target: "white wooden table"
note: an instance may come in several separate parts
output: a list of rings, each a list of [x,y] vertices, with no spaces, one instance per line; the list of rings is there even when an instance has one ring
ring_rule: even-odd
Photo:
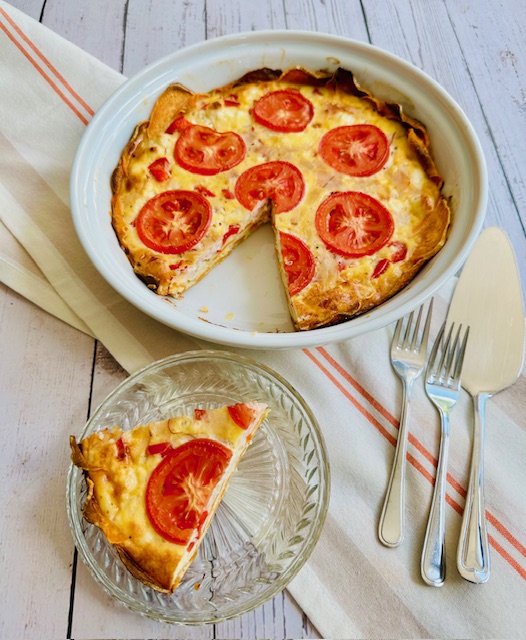
[[[2,443],[0,473],[3,500],[0,524],[1,592],[0,638],[126,638],[149,637],[182,638],[286,638],[319,637],[306,616],[285,592],[257,610],[220,625],[193,628],[163,625],[134,616],[106,596],[77,559],[66,517],[64,492],[69,455],[67,435],[79,432],[91,411],[126,375],[102,346],[49,315],[0,284],[0,374]],[[521,0],[346,0],[154,0],[11,0],[11,4],[129,77],[163,55],[206,38],[255,29],[300,29],[334,33],[380,46],[416,64],[443,85],[466,111],[481,139],[487,160],[491,185],[486,225],[505,228],[514,245],[521,272],[526,274],[526,190],[524,178],[526,127],[526,47],[523,30],[526,20],[526,4]],[[37,536],[39,548],[30,542]]]

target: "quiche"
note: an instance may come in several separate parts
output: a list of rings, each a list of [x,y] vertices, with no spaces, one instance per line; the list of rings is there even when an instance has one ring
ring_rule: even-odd
[[[75,436],[70,437],[73,463],[85,471],[88,493],[83,509],[85,519],[100,528],[110,544],[114,545],[123,563],[135,578],[158,591],[172,593],[193,561],[231,478],[242,456],[267,413],[267,405],[256,402],[247,402],[210,410],[196,409],[191,416],[175,417],[124,430],[117,426],[96,432],[77,443]]]
[[[376,307],[406,286],[422,267],[444,245],[450,221],[450,208],[441,192],[442,181],[431,155],[428,133],[422,124],[406,115],[398,105],[382,102],[358,86],[352,73],[342,69],[330,74],[296,68],[286,71],[263,69],[251,72],[232,84],[199,95],[178,84],[171,85],[158,97],[149,120],[138,125],[112,176],[112,226],[137,275],[156,293],[178,297],[197,282],[260,225],[269,222],[274,228],[276,254],[295,329],[308,330],[340,322]]]

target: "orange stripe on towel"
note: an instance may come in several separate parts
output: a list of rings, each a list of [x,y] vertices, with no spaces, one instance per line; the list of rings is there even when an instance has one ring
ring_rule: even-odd
[[[64,93],[55,82],[38,63],[38,62],[16,37],[11,33],[6,25],[0,21],[0,27],[7,36],[51,87],[55,92],[70,108],[79,118],[83,123],[87,125],[89,120]],[[0,7],[0,15],[4,16],[10,24],[14,24],[6,12]],[[89,114],[93,116],[93,111],[86,105]],[[45,60],[41,53],[38,58]],[[79,100],[82,105],[85,105],[84,101]],[[36,51],[36,47],[32,46],[32,50]],[[72,95],[78,97],[73,91]],[[64,87],[70,87],[65,83]],[[16,31],[19,31],[15,24]],[[60,73],[57,77],[61,78]],[[28,40],[24,36],[24,40]]]
[[[309,350],[305,349],[303,351],[307,357],[309,357],[314,364],[321,370],[342,393],[373,426],[392,444],[396,446],[396,440],[361,404],[356,401],[356,400],[332,375],[315,357]]]
[[[302,350],[309,358],[358,410],[391,444],[396,445],[396,439],[360,404],[316,357],[308,349]],[[368,392],[338,363],[332,358],[324,348],[316,347],[317,352],[376,409],[393,425],[392,415]],[[486,510],[487,519],[508,542],[523,555],[526,556],[526,549],[504,526],[495,516]],[[526,571],[492,536],[488,535],[488,539],[491,545],[519,574],[526,581]],[[408,452],[406,458],[415,469],[433,485],[435,481],[431,475],[413,455]],[[446,501],[461,517],[464,510],[452,496],[446,493]],[[412,444],[418,443],[417,449],[437,466],[437,462],[418,440],[409,438]],[[466,496],[466,491],[448,472],[447,477],[449,482],[461,496]]]
[[[488,535],[488,541],[507,562],[517,571],[522,578],[526,580],[526,571],[491,535]]]

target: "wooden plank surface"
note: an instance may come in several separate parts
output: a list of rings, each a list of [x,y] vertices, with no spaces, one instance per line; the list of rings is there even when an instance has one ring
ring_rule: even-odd
[[[2,614],[0,618],[0,638],[14,638],[65,637],[68,621],[74,549],[65,511],[65,491],[69,452],[68,435],[77,432],[88,416],[93,357],[93,340],[52,317],[12,291],[0,285],[0,352],[2,356],[0,379],[3,436],[0,475],[3,496],[2,517],[0,521],[0,554],[2,570]]]
[[[524,170],[524,145],[517,142],[526,138],[525,84],[526,72],[526,43],[518,25],[526,24],[526,3],[493,1],[430,3],[407,0],[399,0],[395,3],[386,3],[381,0],[369,0],[365,3],[367,23],[373,43],[394,53],[416,65],[440,83],[460,105],[470,120],[481,142],[486,159],[490,184],[489,198],[485,226],[498,226],[507,231],[515,250],[519,266],[523,272],[526,268],[526,191],[523,178]],[[526,284],[523,278],[523,297],[526,290]],[[517,27],[507,28],[514,23]]]
[[[256,29],[296,29],[322,31],[371,42],[412,62],[441,83],[465,110],[482,142],[487,161],[491,187],[486,224],[502,226],[510,236],[523,274],[526,269],[526,193],[524,171],[526,47],[522,28],[526,21],[526,3],[517,1],[470,0],[435,2],[408,0],[387,3],[382,0],[263,0],[251,3],[240,0],[96,0],[73,2],[66,0],[11,0],[11,4],[129,77],[161,56],[207,38]],[[0,618],[0,638],[26,637],[125,638],[148,637],[183,638],[299,638],[320,636],[286,591],[250,614],[218,625],[194,628],[162,625],[131,614],[106,596],[76,557],[65,513],[65,482],[68,460],[68,434],[79,432],[90,411],[126,376],[102,346],[40,310],[7,288],[0,285],[0,351],[4,365],[0,370],[3,431],[11,435],[3,441],[0,471],[4,495],[4,515],[0,522],[0,554],[2,565],[3,614]],[[28,537],[37,535],[44,545],[38,554]]]

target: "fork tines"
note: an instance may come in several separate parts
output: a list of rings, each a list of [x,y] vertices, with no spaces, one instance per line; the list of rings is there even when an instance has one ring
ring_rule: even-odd
[[[420,326],[424,307],[424,305],[420,305],[416,322],[413,327],[414,310],[407,317],[403,317],[398,320],[392,340],[392,346],[405,350],[417,351],[420,344],[426,345],[428,340],[430,329],[433,305],[433,299],[431,299],[422,337],[421,343],[418,342]],[[405,318],[407,321],[402,335],[401,336]]]
[[[446,336],[446,322],[444,322],[435,341],[429,360],[427,369],[428,379],[429,382],[437,382],[441,381],[446,382],[450,379],[454,380],[459,378],[462,367],[465,354],[470,327],[468,326],[461,341],[462,324],[460,324],[451,344],[455,323],[452,323]],[[440,350],[440,358],[437,357]]]

